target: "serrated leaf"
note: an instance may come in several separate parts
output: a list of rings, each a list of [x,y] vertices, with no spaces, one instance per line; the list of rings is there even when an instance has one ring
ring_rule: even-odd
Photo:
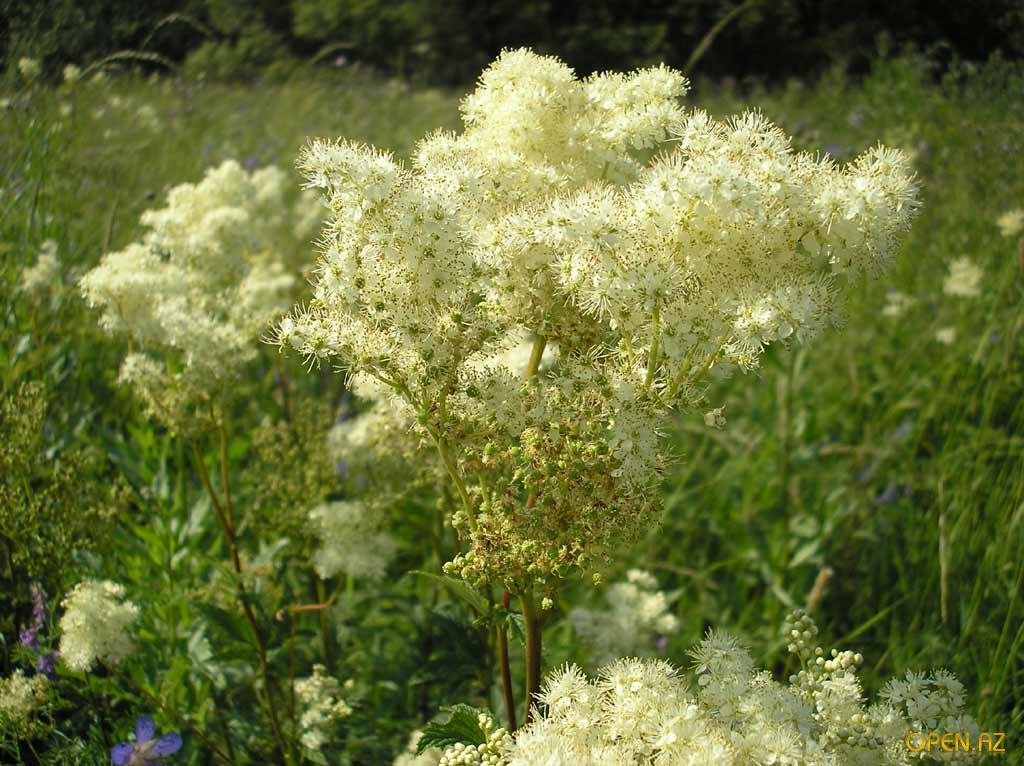
[[[476,746],[484,743],[487,739],[477,719],[482,711],[464,704],[458,704],[444,709],[450,714],[446,722],[433,721],[425,726],[417,747],[417,756],[432,747],[442,749],[459,743]]]
[[[463,581],[458,579],[414,569],[411,574],[426,577],[442,584],[457,598],[465,603],[476,612],[481,615],[486,614],[489,609],[488,601],[477,591],[472,588]]]

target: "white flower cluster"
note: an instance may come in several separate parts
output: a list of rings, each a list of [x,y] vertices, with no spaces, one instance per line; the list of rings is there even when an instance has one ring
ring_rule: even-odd
[[[886,296],[886,303],[882,310],[882,315],[891,318],[896,319],[901,317],[917,303],[917,299],[898,290],[888,290]]]
[[[948,274],[943,284],[943,292],[948,295],[958,297],[977,297],[980,293],[980,284],[983,277],[983,272],[970,258],[965,256],[953,260],[950,264]]]
[[[130,631],[139,614],[139,609],[134,603],[124,600],[125,589],[122,585],[109,581],[85,581],[78,584],[61,603],[65,611],[60,621],[61,638],[59,647],[61,660],[74,671],[88,672],[98,661],[110,665],[117,665],[133,651],[134,645]]]
[[[362,490],[372,485],[376,492],[387,492],[390,484],[405,484],[413,469],[415,455],[421,440],[413,431],[413,420],[402,406],[394,406],[386,399],[378,402],[369,410],[339,422],[327,434],[327,448],[339,471],[353,489]]]
[[[1017,208],[1007,211],[996,219],[996,223],[1003,237],[1011,238],[1024,231],[1024,209],[1020,208]]]
[[[26,57],[22,57],[17,61],[17,66],[19,73],[26,83],[31,83],[41,75],[42,67],[38,59]]]
[[[296,681],[294,687],[296,698],[302,710],[299,722],[302,746],[311,751],[318,751],[331,741],[333,732],[337,722],[351,714],[352,709],[342,698],[342,686],[335,678],[327,674],[327,669],[322,665],[318,664],[313,666],[313,675]]]
[[[7,733],[17,734],[25,730],[37,708],[44,704],[47,700],[49,685],[46,675],[38,674],[28,677],[20,670],[15,670],[9,678],[0,678],[0,734]]]
[[[341,573],[357,578],[379,579],[385,575],[387,566],[396,552],[397,546],[393,539],[381,529],[383,522],[382,514],[377,506],[368,501],[355,500],[329,502],[310,510],[309,516],[321,546],[314,552],[314,565],[317,572],[322,578],[329,578]]]
[[[437,766],[443,751],[433,747],[425,749],[422,753],[417,754],[418,746],[423,735],[422,731],[417,730],[412,733],[405,752],[399,754],[391,766]]]
[[[698,681],[694,692],[675,668],[665,661],[633,658],[614,661],[591,680],[577,666],[568,666],[548,676],[540,700],[541,717],[517,732],[498,762],[507,766],[578,766],[585,763],[606,766],[770,766],[904,766],[922,757],[903,741],[908,730],[976,731],[976,725],[963,712],[963,690],[949,674],[937,673],[928,679],[910,674],[907,681],[890,683],[878,703],[866,707],[862,690],[854,672],[861,658],[849,652],[826,652],[810,644],[818,630],[805,615],[795,614],[790,621],[791,650],[800,658],[803,668],[787,685],[776,683],[769,673],[757,670],[750,655],[732,637],[711,633],[692,653]]]
[[[58,257],[58,246],[55,240],[47,239],[43,243],[35,263],[22,271],[21,278],[21,288],[24,292],[33,293],[57,289],[61,284],[61,267]]]
[[[475,746],[458,743],[445,749],[437,766],[499,766],[506,763],[505,759],[512,744],[512,737],[505,729],[497,726],[490,714],[482,713],[478,717],[478,723],[485,739],[483,743]]]
[[[133,387],[154,414],[170,426],[181,426],[187,407],[229,384],[242,365],[256,357],[259,337],[267,330],[272,320],[287,308],[297,269],[285,256],[296,250],[285,225],[285,174],[273,166],[249,173],[233,160],[207,171],[202,182],[172,188],[165,208],[144,212],[141,221],[148,231],[142,240],[103,257],[101,264],[84,276],[80,284],[88,304],[101,309],[100,324],[106,331],[126,335],[138,350],[124,358],[120,379]]]
[[[606,598],[609,608],[605,610],[573,609],[568,616],[576,631],[593,649],[595,660],[602,663],[621,656],[642,656],[654,653],[656,638],[677,633],[680,621],[670,612],[671,597],[659,590],[657,580],[645,571],[633,569],[628,572],[626,581],[613,584],[607,589]]]
[[[503,53],[482,75],[477,90],[463,101],[463,133],[433,133],[420,142],[408,167],[382,151],[350,142],[314,142],[299,163],[330,208],[313,300],[279,325],[278,342],[315,360],[337,360],[358,382],[372,379],[403,400],[421,433],[435,444],[465,506],[453,519],[470,548],[449,567],[470,580],[543,581],[579,566],[644,528],[653,511],[655,487],[664,459],[659,449],[660,429],[670,409],[695,403],[703,377],[756,366],[764,345],[793,337],[804,341],[835,321],[838,291],[846,277],[883,268],[916,207],[916,189],[903,154],[879,146],[845,167],[793,150],[784,134],[755,113],[722,124],[701,112],[684,115],[679,103],[687,81],[665,67],[579,79],[559,60],[522,50]],[[525,339],[530,349],[523,373],[508,358]]]

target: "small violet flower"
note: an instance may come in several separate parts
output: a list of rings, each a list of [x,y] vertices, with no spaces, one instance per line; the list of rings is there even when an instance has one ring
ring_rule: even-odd
[[[154,720],[149,716],[140,716],[136,722],[135,729],[135,743],[125,742],[117,745],[111,749],[111,761],[114,766],[153,766],[164,763],[164,757],[172,755],[182,747],[182,737],[176,733],[169,733],[157,738]]]
[[[40,648],[38,633],[44,625],[46,620],[46,594],[38,585],[32,584],[31,589],[33,604],[33,610],[32,621],[29,627],[22,631],[20,635],[20,641],[23,646],[38,652]]]
[[[52,679],[55,673],[56,663],[59,653],[57,652],[48,652],[39,656],[36,663],[36,671]]]

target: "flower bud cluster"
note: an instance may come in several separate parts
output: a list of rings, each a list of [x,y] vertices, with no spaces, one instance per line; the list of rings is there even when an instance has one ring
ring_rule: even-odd
[[[512,741],[511,735],[503,728],[498,727],[490,715],[481,713],[478,718],[478,723],[485,737],[485,741],[478,745],[467,745],[463,743],[457,743],[445,749],[439,761],[437,766],[499,766],[505,762],[504,757]]]
[[[342,685],[333,677],[328,674],[324,665],[316,664],[313,668],[313,675],[308,677],[296,680],[294,687],[296,699],[302,710],[299,722],[302,746],[311,751],[318,751],[331,741],[338,721],[350,715],[352,710],[342,697]]]

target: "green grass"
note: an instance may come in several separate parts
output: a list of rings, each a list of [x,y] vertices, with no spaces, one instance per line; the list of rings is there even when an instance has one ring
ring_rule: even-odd
[[[690,101],[720,115],[757,107],[791,133],[800,148],[850,156],[879,140],[916,152],[924,208],[888,276],[857,286],[849,298],[847,327],[824,335],[810,348],[771,349],[759,374],[714,383],[708,398],[725,406],[728,428],[709,433],[699,412],[678,419],[676,462],[666,478],[664,522],[614,568],[640,565],[654,570],[665,588],[682,591],[676,607],[684,629],[669,645],[668,657],[684,663],[684,652],[710,625],[737,632],[766,664],[785,672],[779,632],[786,612],[804,602],[823,567],[834,573],[816,614],[827,640],[865,654],[864,682],[873,692],[892,674],[943,666],[961,676],[983,730],[1007,732],[1005,763],[1024,763],[1024,276],[1016,239],[1002,239],[993,221],[1008,208],[1024,206],[1024,74],[999,61],[934,82],[926,66],[911,58],[884,62],[861,84],[832,75],[819,83],[743,93],[707,83]],[[50,442],[99,444],[135,487],[152,487],[160,512],[131,514],[106,560],[85,559],[84,567],[139,581],[157,578],[168,599],[151,632],[194,615],[187,600],[210,572],[190,557],[216,553],[216,536],[188,499],[179,444],[146,425],[114,384],[119,351],[93,327],[94,320],[73,294],[34,305],[14,290],[21,268],[33,262],[43,239],[58,240],[66,283],[138,234],[137,217],[172,185],[197,179],[205,168],[227,158],[290,168],[308,136],[348,136],[406,153],[423,132],[458,125],[457,93],[411,90],[401,84],[343,76],[243,86],[118,78],[57,91],[39,89],[15,95],[0,124],[0,285],[6,302],[0,324],[0,394],[9,395],[25,380],[44,380],[50,388]],[[456,680],[427,700],[401,685],[418,655],[402,643],[423,639],[420,617],[402,617],[424,590],[405,579],[393,595],[373,603],[353,597],[346,608],[360,614],[350,652],[371,684],[362,704],[380,718],[355,762],[377,763],[438,700],[459,701]],[[968,255],[985,270],[981,297],[956,299],[942,293],[949,260]],[[183,638],[169,642],[152,661],[175,669],[159,688],[183,708],[204,703],[173,686],[189,669],[172,663]],[[570,632],[564,622],[548,628],[548,666],[574,655]],[[881,314],[889,288],[914,297],[917,302],[899,319]],[[572,586],[561,608],[598,598],[580,584]],[[952,345],[934,339],[943,327],[957,328]],[[339,385],[314,376],[313,389],[337,391]],[[156,115],[148,126],[137,111],[145,103]]]

